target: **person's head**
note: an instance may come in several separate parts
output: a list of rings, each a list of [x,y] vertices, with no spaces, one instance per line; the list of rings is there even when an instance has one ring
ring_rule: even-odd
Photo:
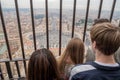
[[[59,74],[57,64],[55,59],[52,53],[52,52],[47,49],[43,48],[44,49],[37,50],[33,52],[30,58],[28,65],[28,72],[27,76],[28,80],[53,80],[57,79],[58,80],[59,76]]]
[[[108,22],[110,23],[110,21],[109,20],[104,18],[99,18],[101,19],[95,19],[93,25],[93,26],[97,24]]]
[[[109,56],[115,53],[120,46],[120,28],[115,26],[108,22],[104,23],[106,22],[94,25],[93,26],[91,29],[90,33],[91,37],[92,44],[94,49],[96,49],[103,53],[104,55]]]
[[[84,50],[85,52],[83,41],[81,39],[77,38],[74,38],[70,40],[63,54],[62,53],[62,57],[59,65],[60,70],[63,70],[65,66],[65,64],[68,64],[66,63],[71,64],[76,64],[83,63],[84,57]]]
[[[92,49],[93,48],[88,47],[87,53],[86,56],[86,62],[93,61],[95,60],[95,55]],[[100,19],[95,19],[93,25],[94,26],[98,24],[104,23],[108,22],[106,23],[110,23],[110,21],[108,19],[104,18],[98,18]]]

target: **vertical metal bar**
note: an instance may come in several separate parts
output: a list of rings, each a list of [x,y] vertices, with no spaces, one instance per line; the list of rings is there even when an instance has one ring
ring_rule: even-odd
[[[100,18],[102,8],[103,0],[100,0],[99,10],[98,14],[98,18]]]
[[[59,29],[59,55],[61,55],[61,46],[62,34],[61,36],[62,30],[62,0],[60,0],[60,16]]]
[[[1,64],[0,66],[0,76],[1,78],[0,79],[4,80],[3,74],[1,68]]]
[[[119,22],[118,26],[120,27],[120,19]]]
[[[6,29],[4,19],[2,10],[1,1],[0,2],[0,12],[2,25],[5,38],[8,51],[8,54],[11,61],[12,59],[12,57],[10,47],[8,38]]]
[[[5,62],[7,70],[8,75],[10,79],[13,78],[12,72],[11,69],[10,62]]]
[[[18,25],[19,31],[20,40],[22,52],[23,59],[25,59],[25,55],[24,48],[23,40],[21,27],[20,18],[18,6],[18,4],[17,0],[13,0],[15,1],[16,12]],[[26,73],[26,62],[24,61],[23,60],[25,71]]]
[[[110,20],[111,22],[113,15],[116,3],[116,0],[113,0],[113,3],[111,11]]]
[[[74,36],[74,32],[75,20],[76,8],[76,0],[74,0],[73,12],[73,16],[72,29],[72,34],[71,38],[75,37]]]
[[[47,44],[47,49],[49,49],[49,37],[48,26],[49,28],[48,23],[48,0],[46,0],[45,4],[46,6],[46,32]]]
[[[32,0],[30,0],[30,4],[31,12],[32,23],[33,35],[34,47],[35,51],[36,49],[36,40],[35,31],[34,18],[33,5],[33,4]]]
[[[20,79],[21,76],[20,72],[19,68],[20,70],[19,66],[18,61],[15,61],[15,63],[17,70],[18,76]]]
[[[89,11],[90,0],[88,0],[87,4],[86,15],[84,28],[83,41],[85,41],[85,38],[87,26],[88,17]]]

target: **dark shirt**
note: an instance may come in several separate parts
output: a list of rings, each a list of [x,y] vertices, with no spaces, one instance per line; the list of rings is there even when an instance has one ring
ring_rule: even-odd
[[[120,80],[120,64],[117,66],[112,67],[114,66],[106,66],[100,65],[94,62],[90,62],[82,65],[79,65],[73,68],[71,72],[69,80]]]

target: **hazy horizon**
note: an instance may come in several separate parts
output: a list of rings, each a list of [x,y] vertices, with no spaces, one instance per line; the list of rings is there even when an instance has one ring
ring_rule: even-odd
[[[1,0],[2,9],[3,8],[14,8],[15,6],[14,0]],[[60,0],[48,0],[48,8],[57,9],[59,9],[60,5]],[[103,0],[102,10],[111,10],[112,6],[114,0]],[[34,9],[39,8],[45,8],[45,0],[33,0],[33,8],[36,8]],[[73,6],[74,0],[63,0],[63,5],[62,3],[63,9],[73,9]],[[76,7],[76,9],[86,9],[87,5],[87,0],[77,0]],[[30,8],[30,4],[29,0],[18,0],[18,4],[19,8]],[[90,0],[90,9],[93,10],[98,10],[99,8],[100,0]],[[120,11],[120,6],[119,3],[120,5],[120,0],[117,0],[116,2],[115,11]]]

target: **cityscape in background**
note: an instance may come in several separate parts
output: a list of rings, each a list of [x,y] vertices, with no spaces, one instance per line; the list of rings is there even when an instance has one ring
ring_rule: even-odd
[[[15,9],[3,9],[5,24],[8,36],[10,47],[12,53],[12,57],[15,58],[22,58],[22,54],[19,35],[18,29],[18,25],[16,16],[16,12]],[[20,9],[20,17],[22,33],[23,40],[24,44],[24,48],[26,57],[29,57],[34,50],[33,38],[31,17],[30,10],[28,9]],[[57,9],[49,9],[49,19],[48,17],[49,25],[48,23],[49,29],[49,46],[51,50],[52,52],[53,50],[54,55],[57,56],[59,55],[59,12],[58,14],[59,10]],[[35,25],[36,39],[37,49],[42,48],[46,48],[46,19],[44,9],[34,9],[34,17]],[[63,52],[68,42],[71,38],[72,26],[72,10],[63,10],[63,13],[62,18],[63,16],[62,23],[62,52]],[[77,12],[75,22],[75,32],[74,37],[78,37],[81,39],[82,39],[84,30],[85,16],[85,11],[83,10],[77,10]],[[0,59],[9,58],[7,53],[7,49],[4,37],[3,29],[2,28],[2,24],[0,23]],[[86,39],[87,41],[85,42],[86,46],[89,46],[90,44],[89,31],[89,29],[93,23],[94,19],[96,19],[97,14],[95,14],[99,11],[90,11],[91,14],[90,15],[88,18],[87,27]],[[112,22],[116,25],[118,26],[120,23],[120,15],[118,10],[116,13],[115,11]],[[103,19],[104,17],[109,18],[108,11],[103,11],[102,14]]]
[[[3,8],[3,13],[6,29],[10,46],[12,57],[14,59],[22,58],[22,53],[20,41],[18,25],[16,13],[15,8]],[[21,25],[23,41],[24,45],[25,55],[28,59],[34,50],[33,36],[32,23],[31,16],[31,12],[29,8],[19,8]],[[59,22],[60,18],[59,16],[60,14],[59,9],[49,9],[48,12],[48,16],[49,40],[49,47],[50,49],[53,53],[55,57],[59,56]],[[44,48],[46,48],[47,43],[46,38],[46,22],[45,9],[41,8],[38,8],[34,9],[34,16],[36,39],[37,49]],[[62,39],[61,53],[63,53],[69,40],[71,39],[72,31],[73,10],[71,9],[64,9],[63,7],[62,18]],[[79,37],[77,38],[83,39],[84,28],[86,12],[86,9],[77,9],[76,11],[75,24],[74,37]],[[87,31],[85,37],[85,44],[86,52],[91,43],[89,31],[94,21],[94,19],[96,19],[98,14],[98,10],[90,10],[89,12],[87,26]],[[0,22],[0,60],[7,59],[9,59],[6,43],[2,26],[1,19]],[[115,11],[113,15],[112,23],[120,27],[120,11]],[[110,11],[106,10],[103,10],[101,13],[101,18],[105,18],[109,19],[110,15]],[[20,66],[23,66],[22,60],[21,62],[19,62],[20,69],[22,76],[25,76],[25,72],[23,67]],[[12,68],[12,72],[15,77],[16,77],[17,72],[14,63],[11,63]],[[7,71],[4,64],[1,63],[2,66],[1,67],[4,71],[4,76],[8,76],[6,73]]]

